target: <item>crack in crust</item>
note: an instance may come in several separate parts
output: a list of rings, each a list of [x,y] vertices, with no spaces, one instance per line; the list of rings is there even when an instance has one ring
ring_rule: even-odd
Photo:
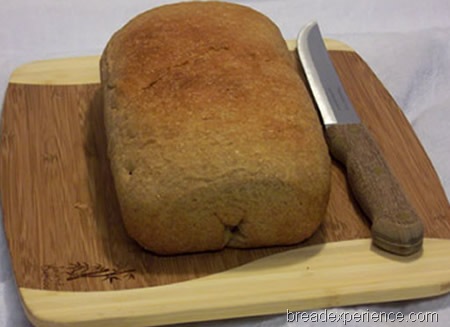
[[[145,86],[140,89],[144,90],[144,91],[152,88],[159,82],[171,74],[173,70],[180,68],[185,67],[189,65],[193,66],[199,61],[207,57],[213,53],[216,53],[229,50],[229,47],[225,46],[218,47],[210,46],[205,53],[196,55],[189,58],[178,64],[172,65],[164,69],[162,73],[156,78],[151,81]]]

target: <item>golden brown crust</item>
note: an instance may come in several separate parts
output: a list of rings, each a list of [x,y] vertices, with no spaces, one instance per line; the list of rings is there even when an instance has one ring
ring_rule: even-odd
[[[325,213],[330,185],[330,159],[316,112],[296,69],[296,65],[277,27],[265,16],[244,6],[217,2],[190,2],[160,7],[139,15],[115,34],[107,45],[101,60],[101,73],[105,99],[105,121],[109,155],[123,218],[128,233],[145,248],[160,254],[169,254],[221,249],[226,246],[251,247],[297,243],[310,236],[318,227]]]

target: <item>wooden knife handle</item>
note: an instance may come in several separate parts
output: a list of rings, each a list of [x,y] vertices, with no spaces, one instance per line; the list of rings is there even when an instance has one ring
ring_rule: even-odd
[[[361,124],[338,124],[326,126],[326,135],[331,155],[346,167],[348,181],[353,194],[362,209],[372,223],[371,232],[374,245],[387,251],[401,255],[409,255],[421,250],[423,239],[423,225],[418,215],[408,200],[384,159],[379,148],[367,129]]]

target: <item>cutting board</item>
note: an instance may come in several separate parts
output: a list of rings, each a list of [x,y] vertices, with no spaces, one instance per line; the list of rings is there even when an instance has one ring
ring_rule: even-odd
[[[431,163],[401,110],[368,66],[354,50],[339,42],[327,40],[327,47],[350,98],[364,122],[380,146],[382,152],[405,192],[424,222],[426,236],[423,251],[411,257],[398,257],[373,248],[370,239],[370,224],[355,203],[347,185],[343,167],[333,161],[331,196],[325,219],[319,230],[307,241],[296,246],[263,248],[250,250],[228,249],[221,251],[174,256],[158,256],[145,251],[127,236],[123,226],[106,152],[101,89],[99,83],[99,56],[35,62],[19,67],[11,76],[4,103],[1,127],[0,183],[4,225],[17,284],[25,310],[31,322],[38,326],[145,326],[259,315],[299,310],[427,297],[450,292],[450,210],[448,201]],[[291,51],[295,45],[288,41]]]

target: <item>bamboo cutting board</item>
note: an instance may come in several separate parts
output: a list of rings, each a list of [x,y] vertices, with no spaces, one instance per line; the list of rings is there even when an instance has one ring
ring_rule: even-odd
[[[99,81],[98,57],[71,58],[30,63],[19,68],[12,74],[4,103],[1,129],[0,187],[5,230],[17,284],[28,318],[37,326],[75,325],[80,326],[144,326],[208,320],[356,304],[426,297],[450,292],[450,207],[436,173],[407,120],[392,98],[364,61],[351,49],[342,43],[328,40],[327,46],[340,76],[362,120],[373,134],[404,191],[411,200],[424,222],[426,238],[423,251],[411,257],[396,257],[371,247],[369,224],[350,194],[342,167],[333,162],[331,196],[325,220],[320,229],[305,243],[295,246],[247,250],[227,249],[223,251],[164,257],[145,252],[125,234],[107,158],[102,112],[102,97]]]

